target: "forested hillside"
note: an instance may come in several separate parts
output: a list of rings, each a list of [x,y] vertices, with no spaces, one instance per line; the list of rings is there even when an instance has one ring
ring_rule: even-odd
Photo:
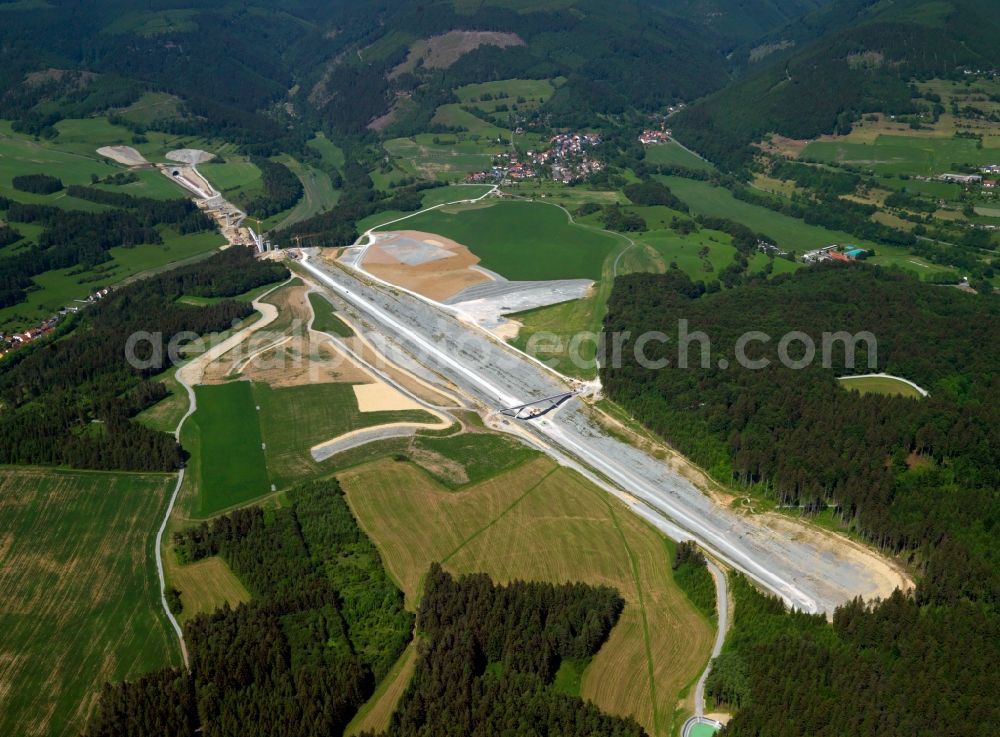
[[[201,262],[137,282],[111,292],[104,300],[68,319],[51,339],[39,341],[10,355],[0,376],[0,397],[5,408],[0,417],[0,462],[19,464],[68,465],[76,468],[172,471],[182,463],[182,452],[173,436],[146,428],[130,419],[166,396],[166,387],[152,377],[170,367],[170,358],[164,341],[162,363],[140,370],[129,365],[125,351],[130,335],[141,333],[167,341],[182,330],[202,334],[229,329],[234,322],[254,312],[249,303],[227,299],[200,308],[176,302],[179,296],[232,297],[288,275],[284,265],[255,260],[250,250],[233,248]],[[152,358],[155,348],[147,342],[139,342],[136,351],[138,358]]]
[[[860,267],[811,269],[709,295],[677,270],[661,276],[633,275],[616,280],[605,325],[607,331],[663,331],[677,337],[679,319],[711,338],[709,368],[700,368],[698,341],[692,345],[689,369],[676,367],[676,342],[654,354],[675,360],[662,370],[640,368],[626,345],[624,366],[601,369],[604,389],[641,421],[725,482],[775,502],[826,515],[875,544],[910,561],[920,575],[917,592],[876,605],[851,604],[837,611],[832,634],[820,620],[781,616],[780,602],[754,604],[756,593],[739,599],[732,647],[710,685],[718,697],[742,707],[727,734],[862,735],[876,722],[880,734],[915,734],[982,726],[988,733],[1000,727],[1000,714],[991,695],[997,691],[994,663],[1000,655],[999,578],[995,529],[1000,513],[1000,367],[991,346],[1000,344],[1000,301],[993,295],[968,295],[952,288],[927,286],[901,273]],[[876,369],[913,380],[931,392],[921,400],[848,391],[836,381],[837,375],[868,372],[867,345],[861,342],[854,369],[845,368],[843,347],[832,352],[834,369],[822,369],[818,353],[813,365],[797,371],[780,365],[776,351],[779,338],[795,329],[810,335],[819,350],[822,333],[871,331],[877,339]],[[773,339],[752,344],[748,358],[771,360],[767,368],[718,367],[720,357],[731,361],[736,340],[747,331],[763,331]]]
[[[110,260],[109,249],[120,246],[130,247],[142,244],[158,244],[164,242],[156,226],[169,226],[178,233],[185,234],[214,230],[215,224],[189,200],[181,199],[163,201],[138,197],[72,184],[67,190],[68,196],[115,207],[101,212],[84,212],[37,204],[23,204],[0,196],[0,213],[7,219],[21,223],[41,225],[43,229],[34,242],[0,259],[0,307],[18,304],[26,299],[28,289],[33,286],[33,277],[50,270],[78,266],[87,269]]]
[[[995,669],[1000,633],[995,601],[970,600],[959,595],[942,600],[919,585],[915,597],[898,592],[879,605],[851,602],[836,611],[832,628],[823,616],[788,612],[779,599],[761,594],[739,574],[732,581],[735,604],[734,625],[721,656],[715,662],[705,690],[718,704],[739,709],[721,736],[728,737],[768,735],[850,737],[868,737],[873,734],[902,737],[920,734],[995,734],[1000,728],[1000,707],[994,697],[1000,687],[1000,676]]]
[[[541,79],[563,76],[568,81],[550,103],[550,115],[566,122],[595,114],[616,114],[637,107],[648,111],[679,99],[691,100],[725,84],[730,64],[725,55],[737,46],[786,23],[818,5],[818,0],[756,0],[751,3],[666,3],[638,0],[611,5],[593,0],[533,4],[498,2],[476,5],[439,1],[315,3],[295,0],[259,5],[195,2],[176,8],[138,9],[119,0],[94,0],[81,4],[60,0],[40,6],[5,3],[0,31],[0,117],[15,119],[17,131],[49,136],[58,120],[128,107],[149,89],[176,94],[184,102],[178,113],[147,124],[174,133],[223,136],[262,156],[295,150],[304,144],[297,123],[304,122],[341,133],[358,133],[402,98],[409,100],[408,125],[426,124],[439,103],[456,102],[452,90],[461,84],[513,77]],[[457,63],[405,65],[413,46],[450,32],[485,34],[482,42],[470,41],[457,52]],[[503,43],[490,43],[489,34],[505,34]]]
[[[772,45],[797,42],[790,50],[747,67],[744,78],[675,116],[673,122],[679,138],[714,161],[729,168],[743,168],[751,153],[748,145],[773,132],[794,138],[808,138],[827,133],[846,133],[862,114],[877,111],[895,115],[912,111],[910,81],[914,78],[961,78],[964,69],[994,69],[1000,66],[1000,52],[996,43],[1000,28],[994,5],[986,0],[903,0],[893,3],[876,3],[869,0],[842,0],[769,38]]]

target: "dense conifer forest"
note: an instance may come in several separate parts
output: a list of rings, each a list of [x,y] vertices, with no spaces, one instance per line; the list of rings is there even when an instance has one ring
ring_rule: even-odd
[[[251,603],[195,616],[184,628],[192,663],[189,673],[169,668],[128,683],[107,685],[85,737],[219,735],[315,736],[339,735],[410,641],[414,618],[403,609],[403,595],[387,577],[376,549],[358,527],[335,480],[299,486],[288,492],[288,506],[275,510],[246,508],[177,534],[175,540],[183,560],[192,561],[220,554],[253,594]],[[615,590],[575,584],[561,586],[519,582],[501,588],[482,575],[454,579],[435,565],[428,575],[417,621],[421,641],[416,671],[389,729],[388,735],[486,735],[531,732],[540,735],[638,737],[644,733],[634,722],[602,714],[596,707],[548,688],[563,658],[585,659],[597,651],[618,619],[624,603]]]
[[[830,735],[879,734],[925,734],[976,724],[1000,728],[1000,714],[993,698],[998,685],[992,664],[1000,657],[996,525],[1000,512],[1000,380],[994,346],[1000,344],[1000,302],[993,295],[969,295],[953,288],[924,285],[904,273],[859,266],[848,268],[819,267],[709,295],[680,272],[619,278],[610,299],[606,330],[661,331],[677,339],[679,319],[711,338],[709,368],[700,368],[700,342],[691,343],[689,368],[643,369],[626,347],[623,367],[601,369],[605,390],[637,418],[728,484],[747,487],[775,502],[829,515],[890,553],[902,555],[919,573],[917,590],[879,604],[850,603],[836,612],[833,631],[801,615],[781,616],[780,602],[738,604],[733,643],[710,684],[718,697],[742,707],[728,734]],[[855,370],[846,370],[843,347],[834,350],[832,370],[815,365],[797,371],[780,365],[775,348],[780,337],[794,329],[809,334],[820,351],[822,332],[870,330],[878,340],[875,370],[903,376],[931,391],[921,400],[847,391],[835,381],[838,375],[869,372],[866,345],[860,342]],[[754,344],[747,357],[771,359],[766,369],[718,368],[719,357],[731,360],[737,337],[749,330],[764,331],[773,340]],[[678,358],[676,342],[649,357]],[[775,617],[758,618],[761,608]]]
[[[181,555],[191,561],[220,554],[250,590],[254,600],[235,609],[227,607],[191,619],[184,628],[190,655],[190,672],[166,669],[130,683],[109,684],[102,693],[97,712],[85,734],[90,737],[130,735],[136,737],[215,735],[321,737],[340,734],[408,643],[414,618],[403,609],[403,595],[387,577],[376,549],[358,527],[335,480],[298,486],[288,492],[288,507],[266,511],[253,506],[176,535]]]
[[[260,157],[253,157],[251,162],[261,170],[263,189],[261,193],[245,199],[240,203],[249,214],[259,218],[268,218],[292,207],[300,200],[303,194],[303,187],[301,181],[285,164]]]
[[[170,366],[168,353],[164,348],[162,364],[141,371],[130,366],[124,350],[130,335],[141,332],[163,336],[164,347],[171,336],[186,330],[201,334],[228,329],[254,311],[248,303],[227,299],[208,306],[188,306],[175,301],[184,294],[227,298],[287,276],[287,268],[272,262],[257,261],[249,250],[232,248],[201,262],[119,288],[95,305],[67,318],[51,338],[38,341],[6,357],[0,377],[0,397],[6,409],[0,416],[0,463],[69,465],[76,468],[170,471],[182,464],[182,452],[172,435],[152,430],[130,421],[137,413],[167,396],[165,386],[152,377]],[[152,358],[153,347],[144,341],[136,345],[139,358]]]
[[[646,733],[633,720],[605,715],[589,702],[555,692],[549,687],[563,658],[582,659],[594,655],[606,639],[625,604],[614,589],[577,584],[557,585],[517,581],[507,586],[497,586],[485,575],[470,575],[455,579],[435,564],[427,576],[417,622],[421,640],[416,670],[387,731],[387,737],[422,735],[441,737],[482,737],[503,734],[573,737],[638,737]]]

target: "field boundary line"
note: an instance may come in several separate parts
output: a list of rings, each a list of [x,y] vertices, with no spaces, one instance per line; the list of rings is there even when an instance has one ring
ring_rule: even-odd
[[[638,563],[635,555],[630,546],[617,518],[615,511],[609,500],[605,496],[603,500],[629,560],[633,580],[636,590],[642,622],[644,647],[646,652],[647,672],[649,681],[650,697],[654,731],[659,735],[661,730],[660,715],[657,701],[655,675],[653,659],[645,600],[639,578]]]
[[[516,507],[529,495],[533,492],[553,474],[561,468],[557,463],[553,468],[546,472],[544,476],[532,485],[522,494],[507,507],[500,512],[497,516],[485,525],[474,532],[466,538],[453,550],[441,560],[442,566],[475,539],[492,527]]]
[[[189,667],[189,657],[182,628],[169,606],[166,597],[166,584],[162,556],[163,538],[185,478],[185,468],[181,467],[178,472],[176,483],[155,538],[154,547],[154,556],[160,587],[160,596],[162,608],[177,636],[184,666]],[[193,387],[184,377],[184,370],[194,364],[215,358],[215,351],[209,351],[177,368],[174,373],[174,378],[185,390],[188,396],[188,408],[178,422],[173,434],[179,444],[182,428],[186,421],[197,409],[197,398]],[[260,303],[263,298],[297,278],[294,275],[254,298],[252,304],[261,314],[261,318],[232,336],[215,350],[226,348],[217,355],[222,355],[230,349],[226,344],[238,337],[233,344],[238,345],[248,333],[267,325],[277,317],[277,309],[269,318],[268,311],[260,309]]]

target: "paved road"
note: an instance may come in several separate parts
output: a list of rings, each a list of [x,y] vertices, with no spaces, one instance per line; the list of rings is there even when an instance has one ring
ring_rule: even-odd
[[[711,670],[711,661],[720,654],[729,628],[727,582],[725,574],[718,566],[708,559],[706,563],[715,583],[717,610],[717,627],[716,636],[709,662],[697,683],[695,693],[695,715],[699,717],[703,716],[705,707],[704,691],[707,678]]]
[[[756,519],[720,506],[662,462],[606,433],[588,406],[575,399],[543,419],[501,428],[517,433],[561,463],[574,468],[601,487],[622,499],[633,511],[675,540],[693,539],[717,559],[741,571],[795,607],[809,612],[828,611],[857,595],[868,595],[877,587],[865,565],[807,541],[780,537]],[[448,309],[398,289],[390,289],[352,271],[325,263],[306,252],[303,265],[321,285],[350,304],[372,331],[388,337],[420,363],[487,409],[519,404],[578,388],[560,375],[502,343]]]

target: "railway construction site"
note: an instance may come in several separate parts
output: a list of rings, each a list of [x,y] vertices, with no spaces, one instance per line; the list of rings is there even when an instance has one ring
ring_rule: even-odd
[[[862,546],[835,535],[770,514],[752,515],[736,511],[702,490],[656,454],[625,441],[607,429],[608,418],[577,395],[537,419],[515,420],[498,415],[498,410],[584,389],[587,385],[567,379],[506,344],[450,308],[380,282],[316,249],[304,250],[300,268],[334,300],[368,338],[389,346],[384,352],[402,356],[421,375],[447,392],[460,394],[487,419],[488,426],[514,435],[564,466],[571,468],[625,503],[630,510],[675,540],[695,540],[715,559],[738,570],[797,609],[831,615],[835,607],[859,595],[868,599],[887,596],[895,587],[909,588],[912,584],[896,567]]]
[[[480,326],[503,338],[515,337],[520,324],[504,315],[585,297],[595,285],[590,279],[566,279],[527,281],[514,281],[479,265],[479,258],[464,245],[432,233],[405,230],[367,233],[367,243],[348,248],[340,258],[343,262],[382,281],[405,289],[435,302],[450,306]]]

